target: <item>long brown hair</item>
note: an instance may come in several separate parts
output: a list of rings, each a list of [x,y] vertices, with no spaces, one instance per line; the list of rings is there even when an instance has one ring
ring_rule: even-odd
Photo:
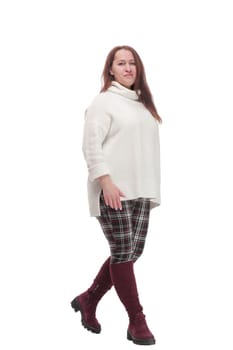
[[[151,92],[147,82],[146,77],[144,66],[142,61],[136,50],[129,46],[125,45],[121,46],[117,46],[112,49],[107,56],[102,75],[103,87],[102,85],[101,92],[106,91],[110,87],[112,82],[114,78],[110,73],[111,68],[115,57],[116,52],[121,49],[129,50],[133,55],[135,60],[137,73],[135,82],[133,88],[136,92],[140,100],[144,105],[151,113],[155,119],[157,119],[161,124],[162,120],[159,115],[155,106]]]

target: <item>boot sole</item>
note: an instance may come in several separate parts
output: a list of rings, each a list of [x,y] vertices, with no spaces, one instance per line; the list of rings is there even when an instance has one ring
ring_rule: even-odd
[[[127,335],[127,339],[131,341],[135,344],[140,345],[154,345],[156,342],[154,338],[144,339],[139,339],[132,336],[129,332],[128,330]]]
[[[71,306],[74,310],[76,312],[80,311],[81,315],[81,322],[84,328],[93,333],[98,334],[101,332],[101,328],[95,328],[87,324],[84,320],[83,316],[83,312],[81,306],[77,300],[78,299],[74,299],[71,303]]]

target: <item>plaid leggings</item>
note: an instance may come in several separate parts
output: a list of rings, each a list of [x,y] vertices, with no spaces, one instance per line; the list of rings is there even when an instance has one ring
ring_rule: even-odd
[[[122,201],[122,210],[115,210],[106,205],[104,201],[103,194],[100,195],[100,209],[101,215],[97,218],[108,241],[111,253],[111,263],[117,263],[129,261],[136,261],[142,253],[145,245],[145,241],[148,229],[150,209],[150,203],[149,199],[139,198],[138,199]]]

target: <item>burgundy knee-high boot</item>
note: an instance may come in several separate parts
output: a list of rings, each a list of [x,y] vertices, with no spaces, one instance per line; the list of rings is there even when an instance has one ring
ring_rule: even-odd
[[[129,318],[129,324],[127,332],[127,339],[132,340],[135,344],[144,345],[150,345],[155,344],[155,339],[148,327],[145,318],[145,316],[142,311],[143,309],[139,301],[137,287],[133,267],[133,262],[129,260],[129,262],[110,264],[110,271],[113,284],[120,299],[127,311]]]
[[[86,329],[91,331],[95,333],[100,333],[101,329],[101,326],[96,318],[96,311],[97,305],[100,300],[105,293],[112,287],[112,282],[110,274],[110,256],[104,263],[100,269],[92,284],[89,289],[72,300],[71,305],[75,312],[80,311],[81,313],[81,320],[82,324]]]

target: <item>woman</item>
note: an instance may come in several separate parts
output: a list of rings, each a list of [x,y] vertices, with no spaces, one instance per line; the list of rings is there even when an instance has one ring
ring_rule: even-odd
[[[160,204],[160,156],[158,123],[161,119],[156,110],[150,90],[147,83],[143,64],[138,54],[131,46],[117,46],[111,50],[107,57],[103,72],[103,86],[100,93],[92,102],[86,111],[83,139],[83,150],[89,172],[88,183],[88,195],[90,211],[90,215],[97,218],[108,241],[111,254],[103,264],[92,284],[86,291],[75,298],[71,303],[74,310],[81,312],[83,326],[96,334],[101,331],[101,327],[96,317],[96,308],[99,301],[102,297],[113,285],[129,316],[129,324],[127,332],[127,338],[137,344],[146,345],[155,344],[155,339],[148,327],[145,318],[139,299],[133,265],[143,252],[149,221],[150,210]]]

